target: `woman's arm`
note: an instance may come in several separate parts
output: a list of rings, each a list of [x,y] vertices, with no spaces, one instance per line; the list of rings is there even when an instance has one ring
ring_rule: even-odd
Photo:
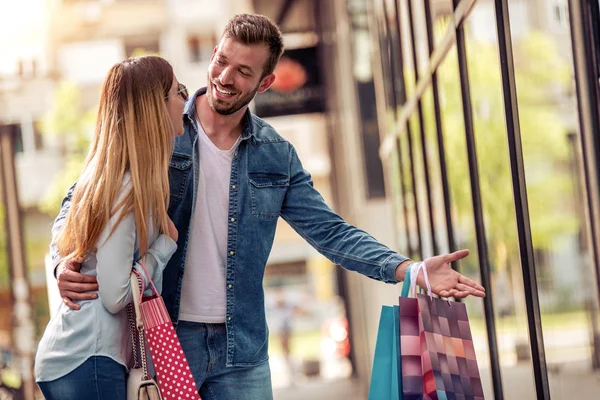
[[[160,234],[149,249],[148,253],[144,258],[137,261],[132,268],[136,269],[140,273],[144,280],[144,286],[146,290],[143,295],[149,296],[153,294],[150,288],[150,283],[145,271],[147,271],[159,293],[162,292],[163,271],[171,257],[177,249],[177,244],[172,238],[165,234]]]
[[[160,293],[162,289],[162,273],[168,261],[177,248],[176,244],[168,235],[160,234],[149,249],[148,253],[143,259],[137,260],[134,264],[134,258],[136,242],[136,227],[134,213],[129,213],[118,225],[110,235],[110,233],[119,217],[119,212],[111,220],[101,236],[97,250],[97,275],[100,297],[103,304],[111,313],[117,313],[131,301],[130,273],[132,267],[140,271],[144,279],[146,288],[150,283],[147,276],[140,264],[142,263]]]
[[[136,239],[136,227],[134,213],[130,213],[122,219],[118,225],[112,230],[120,215],[119,211],[110,220],[100,237],[96,253],[97,263],[96,267],[100,298],[105,308],[112,313],[117,313],[127,305],[132,299],[130,281],[130,275],[133,263]]]

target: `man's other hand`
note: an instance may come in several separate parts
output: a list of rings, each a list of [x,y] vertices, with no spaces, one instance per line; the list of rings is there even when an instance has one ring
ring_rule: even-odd
[[[82,259],[71,259],[73,260],[64,261],[58,266],[57,279],[59,292],[64,304],[72,310],[79,310],[80,306],[74,302],[76,301],[97,299],[98,284],[95,276],[80,274],[80,270]]]

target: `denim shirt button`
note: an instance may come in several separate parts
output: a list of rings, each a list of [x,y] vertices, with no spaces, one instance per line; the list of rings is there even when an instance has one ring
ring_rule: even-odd
[[[235,218],[231,217],[233,218],[230,218],[231,223],[232,222],[235,222]]]
[[[236,189],[236,185],[232,185],[231,187],[232,189]]]
[[[233,250],[229,252],[229,253],[232,257],[235,253]]]
[[[232,289],[232,284],[229,284],[228,287],[230,289]]]
[[[228,316],[228,321],[231,321],[232,317],[230,316]]]

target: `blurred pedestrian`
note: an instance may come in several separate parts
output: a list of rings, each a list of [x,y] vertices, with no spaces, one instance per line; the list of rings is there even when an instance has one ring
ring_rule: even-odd
[[[277,338],[281,347],[290,381],[293,386],[294,380],[294,371],[291,354],[293,327],[293,319],[297,308],[286,300],[284,289],[280,289],[276,294],[275,309],[273,310],[275,315],[275,326],[273,327]]]
[[[53,400],[126,399],[126,374],[132,354],[126,305],[132,301],[130,274],[135,261],[141,258],[154,283],[160,288],[164,266],[176,249],[177,230],[167,214],[168,198],[168,169],[174,137],[184,132],[181,116],[187,96],[186,88],[178,82],[169,63],[162,58],[148,56],[129,59],[113,66],[106,77],[102,90],[95,134],[77,185],[69,194],[69,213],[62,214],[61,224],[55,226],[53,238],[55,252],[67,265],[80,264],[79,287],[93,292],[84,300],[75,305],[76,293],[67,292],[71,299],[65,301],[47,327],[39,345],[35,362],[35,378],[46,399]],[[68,274],[68,269],[59,276],[59,282]],[[74,311],[69,306],[81,311]]]

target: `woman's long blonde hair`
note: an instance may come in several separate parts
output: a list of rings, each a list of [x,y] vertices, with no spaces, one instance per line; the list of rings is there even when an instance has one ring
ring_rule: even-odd
[[[110,70],[103,84],[94,138],[72,197],[71,206],[65,221],[56,239],[56,244],[61,255],[66,258],[86,257],[96,246],[101,234],[112,216],[121,211],[114,229],[127,214],[134,212],[140,256],[146,255],[149,245],[149,223],[151,217],[154,227],[163,233],[168,232],[168,217],[167,212],[169,197],[168,167],[172,149],[173,128],[167,111],[165,99],[172,85],[174,77],[171,65],[164,59],[154,56],[143,56],[129,59],[115,65]],[[132,180],[128,191],[121,201],[115,205],[122,187],[123,179],[128,171]]]

